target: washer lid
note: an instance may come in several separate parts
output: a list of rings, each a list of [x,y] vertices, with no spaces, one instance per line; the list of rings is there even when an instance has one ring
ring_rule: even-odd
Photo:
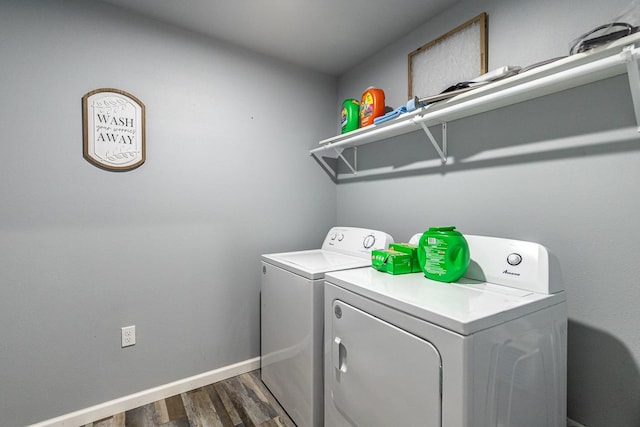
[[[262,255],[262,260],[312,280],[323,278],[325,272],[356,268],[369,266],[371,262],[370,258],[366,258],[351,256],[336,252],[319,249],[312,250],[270,254]]]
[[[463,335],[468,335],[523,316],[561,302],[565,300],[565,292],[559,292],[551,295],[532,292],[465,278],[453,283],[446,283],[430,280],[420,273],[397,275],[390,275],[371,268],[361,268],[352,270],[328,273],[325,277],[326,281],[360,295],[416,317]]]

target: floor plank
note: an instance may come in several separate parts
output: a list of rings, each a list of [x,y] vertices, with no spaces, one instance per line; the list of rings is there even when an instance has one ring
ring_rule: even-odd
[[[223,427],[222,423],[209,396],[203,388],[202,388],[181,394],[181,395],[190,424],[194,427]]]
[[[214,389],[217,395],[218,395],[225,410],[229,416],[231,422],[230,425],[237,427],[246,427],[239,413],[230,398],[225,389],[219,384],[214,384],[209,387]]]
[[[93,422],[80,427],[296,427],[260,379],[260,371],[257,370],[174,396]]]
[[[169,421],[175,421],[184,418],[186,419],[187,415],[183,404],[180,395],[177,395],[164,399],[167,409]]]

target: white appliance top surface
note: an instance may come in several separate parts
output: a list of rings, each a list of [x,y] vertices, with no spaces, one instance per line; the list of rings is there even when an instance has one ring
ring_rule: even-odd
[[[463,335],[468,335],[565,301],[565,293],[545,294],[532,292],[465,278],[453,283],[447,283],[429,280],[421,272],[401,275],[391,275],[369,267],[328,273],[324,276],[326,281],[352,292]]]
[[[389,244],[393,242],[393,237],[381,231],[352,227],[333,227],[328,232],[320,249],[268,254],[262,255],[262,261],[272,264],[312,280],[323,278],[325,272],[362,267],[371,265],[371,249],[387,248]]]
[[[262,255],[262,260],[269,263],[310,279],[319,279],[323,278],[325,272],[369,266],[371,262],[370,258],[365,258],[352,256],[336,252],[319,249],[313,250]]]

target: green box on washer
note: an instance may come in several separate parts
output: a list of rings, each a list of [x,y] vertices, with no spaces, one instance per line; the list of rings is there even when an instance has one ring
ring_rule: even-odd
[[[417,254],[417,245],[406,243],[390,243],[389,248],[397,251],[405,253],[410,254],[411,258],[411,272],[422,272],[422,268],[420,265]]]
[[[395,275],[410,273],[412,272],[411,255],[404,252],[391,249],[382,249],[378,250],[373,250],[371,255],[372,257],[372,267],[380,271]]]

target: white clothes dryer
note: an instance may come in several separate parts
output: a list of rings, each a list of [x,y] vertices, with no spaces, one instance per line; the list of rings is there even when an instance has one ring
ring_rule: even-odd
[[[394,276],[368,268],[328,273],[325,278],[325,425],[332,427],[354,426],[367,427],[562,427],[566,426],[566,382],[567,322],[566,301],[556,260],[542,245],[528,242],[479,236],[465,236],[470,247],[471,263],[464,277],[452,284],[429,280],[419,273]]]
[[[323,427],[323,325],[324,279],[326,272],[371,266],[371,249],[386,248],[394,240],[387,234],[380,231],[350,227],[333,227],[328,233],[320,249],[284,253],[266,254],[262,256],[261,305],[261,379],[298,427]]]

